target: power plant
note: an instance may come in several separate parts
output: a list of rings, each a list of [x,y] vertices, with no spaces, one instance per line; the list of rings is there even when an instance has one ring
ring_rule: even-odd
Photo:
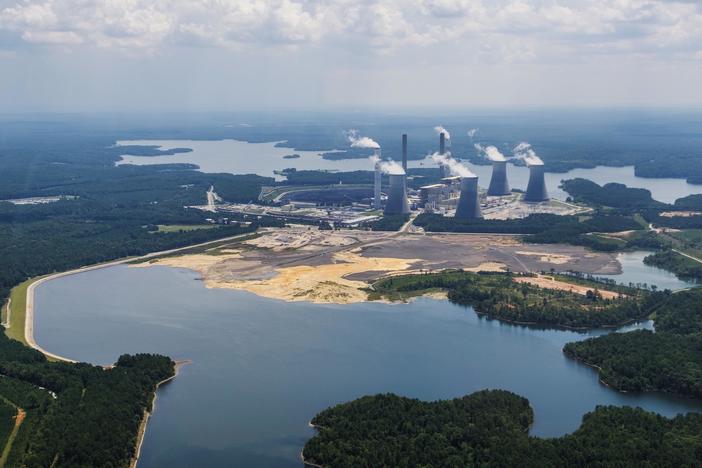
[[[507,162],[503,160],[504,161],[493,161],[492,163],[493,169],[491,179],[487,193],[490,196],[504,196],[510,194],[510,189],[507,178]]]
[[[549,199],[546,187],[544,175],[544,168],[543,164],[533,164],[529,166],[530,175],[526,192],[524,198],[525,201],[532,202],[537,202],[546,201]]]
[[[462,177],[460,185],[460,196],[456,210],[455,217],[461,219],[474,219],[482,217],[478,192],[478,176],[473,176],[471,177]]]
[[[435,127],[439,137],[439,152],[427,156],[428,160],[441,166],[441,176],[433,169],[424,170],[418,167],[409,177],[406,171],[408,164],[408,133],[401,134],[401,158],[383,160],[381,146],[372,139],[352,131],[348,132],[349,146],[373,151],[368,163],[373,166],[373,173],[367,172],[357,181],[355,176],[340,175],[337,183],[321,185],[290,183],[262,187],[259,197],[260,204],[253,203],[243,204],[211,203],[201,208],[213,213],[225,213],[228,217],[216,219],[229,220],[232,213],[247,216],[272,216],[288,222],[303,221],[340,228],[369,228],[384,215],[405,215],[414,211],[466,220],[479,219],[503,220],[524,218],[536,213],[567,215],[577,214],[588,209],[555,200],[549,203],[537,203],[549,200],[545,179],[543,162],[528,143],[521,143],[513,150],[514,158],[505,158],[495,146],[474,145],[481,155],[492,162],[492,174],[487,190],[479,186],[479,178],[471,171],[472,167],[457,159],[451,157],[451,141],[449,133],[442,127]],[[511,191],[507,175],[507,162],[514,159],[523,160],[529,168],[530,176],[526,191],[519,190]],[[409,232],[422,232],[422,225],[408,226]],[[280,171],[281,176],[288,176],[294,169]],[[415,188],[421,181],[426,184]],[[408,179],[413,182],[408,189]]]
[[[402,174],[389,174],[389,190],[384,213],[386,215],[410,214],[410,209],[407,196],[406,183],[406,175]]]

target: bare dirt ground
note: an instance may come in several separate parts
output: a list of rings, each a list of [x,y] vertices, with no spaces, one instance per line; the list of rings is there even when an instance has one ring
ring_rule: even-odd
[[[458,234],[434,234],[430,235],[385,233],[358,231],[326,231],[310,230],[305,227],[264,230],[261,236],[201,253],[167,257],[136,265],[142,267],[154,264],[188,268],[200,273],[207,287],[241,289],[266,297],[291,301],[306,301],[324,303],[348,303],[366,301],[368,283],[386,275],[457,268],[473,271],[504,271],[527,272],[572,270],[598,274],[612,274],[620,272],[620,266],[615,257],[609,254],[589,252],[580,247],[564,245],[530,245],[521,243],[515,236]]]
[[[535,277],[518,277],[514,278],[515,281],[521,283],[527,283],[546,289],[562,290],[582,295],[586,295],[588,291],[593,289],[588,287],[555,280],[553,277],[543,276],[539,276]],[[598,289],[598,290],[603,299],[616,299],[619,297],[619,293],[605,290]]]

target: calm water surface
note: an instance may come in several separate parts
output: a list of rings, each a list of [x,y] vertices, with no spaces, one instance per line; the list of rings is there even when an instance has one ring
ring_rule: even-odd
[[[172,155],[151,157],[124,155],[119,164],[150,164],[191,163],[199,165],[203,172],[226,172],[240,174],[257,174],[265,176],[274,176],[273,171],[287,168],[349,171],[358,170],[371,170],[372,166],[367,159],[346,159],[335,161],[323,159],[319,152],[305,151],[298,151],[288,148],[275,147],[275,143],[251,143],[235,140],[131,140],[117,142],[122,145],[151,145],[167,148],[187,147],[194,151]],[[702,193],[702,185],[692,185],[681,179],[651,179],[635,177],[633,166],[615,168],[602,166],[591,169],[578,169],[560,174],[547,173],[545,177],[550,196],[564,201],[568,195],[558,187],[562,180],[579,177],[589,179],[601,185],[610,182],[618,182],[630,187],[645,188],[651,191],[655,199],[663,202],[672,203],[677,199],[691,194]],[[508,164],[508,177],[512,188],[526,189],[529,173],[528,168]],[[467,164],[479,177],[481,187],[486,187],[491,177],[491,166],[479,166]],[[435,167],[435,163],[430,159],[409,161],[409,167]],[[294,153],[302,155],[297,159],[283,159],[283,155]]]
[[[114,362],[120,353],[157,352],[194,362],[182,368],[181,375],[158,392],[157,410],[148,427],[140,466],[299,466],[298,453],[312,433],[306,424],[317,412],[329,406],[367,394],[390,392],[428,400],[461,396],[485,388],[505,388],[528,398],[535,410],[534,435],[557,436],[577,429],[583,414],[600,404],[635,405],[667,415],[702,410],[702,403],[651,394],[641,395],[619,394],[599,384],[595,371],[566,359],[561,352],[564,343],[596,334],[524,328],[479,318],[471,309],[427,298],[400,305],[369,303],[342,306],[279,302],[241,291],[206,289],[193,271],[165,267],[137,268],[118,266],[57,279],[37,287],[35,336],[46,349],[68,357],[101,364]]]

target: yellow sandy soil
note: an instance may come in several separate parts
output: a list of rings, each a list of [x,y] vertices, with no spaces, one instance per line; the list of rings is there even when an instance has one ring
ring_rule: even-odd
[[[359,289],[368,286],[362,281],[349,280],[344,277],[356,273],[372,271],[393,271],[408,270],[415,259],[371,258],[366,258],[352,252],[339,252],[332,257],[335,263],[316,266],[298,266],[279,269],[274,277],[262,280],[244,281],[221,281],[205,278],[206,287],[242,289],[256,294],[265,297],[290,301],[306,301],[318,303],[347,303],[362,302],[367,300],[367,293]]]
[[[573,257],[567,255],[559,254],[555,254],[542,252],[522,251],[517,251],[516,253],[521,255],[534,256],[538,256],[542,262],[551,263],[559,265],[569,263],[567,262],[573,261]]]
[[[552,277],[540,276],[535,277],[518,277],[514,278],[515,281],[521,283],[527,283],[538,286],[545,289],[563,290],[582,295],[586,295],[588,290],[592,290],[592,288],[554,280]],[[601,295],[604,299],[615,299],[619,297],[619,294],[615,292],[603,290],[598,290]]]

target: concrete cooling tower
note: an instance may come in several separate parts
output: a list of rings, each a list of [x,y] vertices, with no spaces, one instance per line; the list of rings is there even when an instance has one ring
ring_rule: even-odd
[[[544,165],[529,165],[530,176],[524,200],[531,202],[540,202],[549,200],[544,177]]]
[[[478,192],[478,177],[463,177],[461,180],[461,187],[460,196],[456,211],[455,217],[461,219],[472,219],[481,218],[482,216],[480,208]]]
[[[492,175],[487,194],[491,196],[502,196],[511,194],[507,178],[507,161],[493,161],[492,164],[493,168]]]
[[[406,188],[406,175],[389,174],[389,180],[390,180],[387,200],[384,212],[385,215],[409,214],[410,210],[407,197]]]

